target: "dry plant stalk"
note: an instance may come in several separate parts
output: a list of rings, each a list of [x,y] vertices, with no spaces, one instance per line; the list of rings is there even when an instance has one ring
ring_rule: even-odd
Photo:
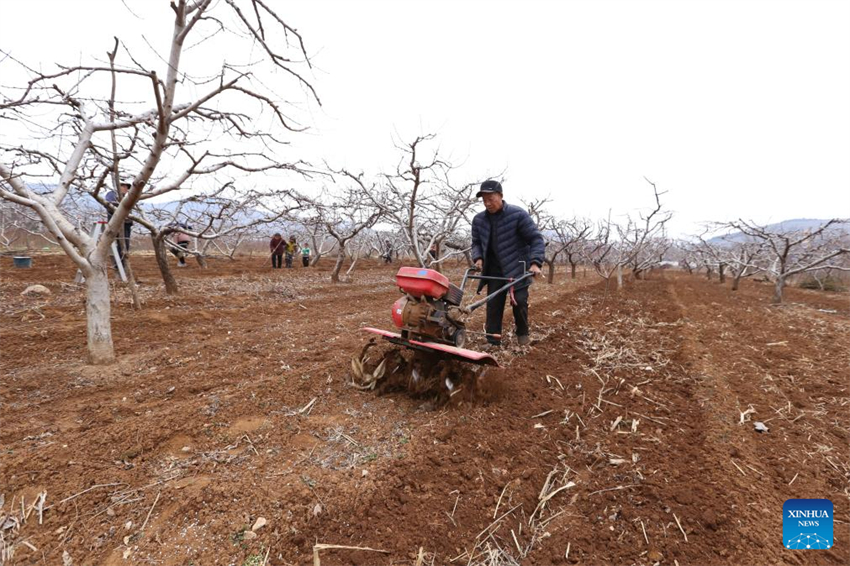
[[[673,515],[679,529],[682,533],[684,537],[685,542],[687,543],[688,541],[687,535],[682,526],[678,518],[675,513]]]

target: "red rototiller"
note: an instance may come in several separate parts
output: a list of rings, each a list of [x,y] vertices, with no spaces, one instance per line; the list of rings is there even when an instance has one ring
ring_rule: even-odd
[[[414,267],[401,267],[396,275],[396,282],[403,295],[392,305],[392,318],[399,332],[394,332],[368,327],[363,330],[380,335],[391,342],[408,348],[473,363],[498,366],[498,362],[489,354],[465,349],[467,331],[465,327],[466,316],[501,293],[510,293],[513,304],[513,289],[517,284],[535,274],[524,269],[524,274],[516,279],[472,274],[478,270],[474,267],[466,270],[460,287],[451,283],[446,276],[434,270]],[[494,292],[479,300],[465,306],[462,305],[465,287],[469,280],[501,281],[505,284]],[[501,339],[500,335],[491,335],[492,338]]]

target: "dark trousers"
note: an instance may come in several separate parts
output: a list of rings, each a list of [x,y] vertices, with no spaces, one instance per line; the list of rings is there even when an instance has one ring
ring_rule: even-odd
[[[509,290],[492,298],[486,305],[486,333],[491,334],[502,334],[502,322],[505,304],[509,299],[510,291]],[[514,296],[517,304],[512,307],[517,336],[525,336],[529,335],[528,320],[528,297],[529,293],[528,286],[514,290]],[[488,295],[503,286],[507,282],[501,281],[488,281],[487,290]],[[500,339],[488,336],[487,341],[492,344],[500,344]]]
[[[170,248],[171,253],[178,258],[180,265],[185,265],[185,251],[187,251],[189,242],[184,241],[182,242],[178,242],[176,245],[180,247],[184,251],[179,251],[173,248],[174,247]]]
[[[124,256],[122,256],[122,261],[130,249],[130,245],[133,222],[125,222],[123,226],[124,230],[123,239],[123,246]]]
[[[293,264],[293,254],[289,253],[285,253],[285,262],[286,268],[292,268]]]
[[[302,261],[303,267],[308,267],[310,258],[309,256],[302,256]]]
[[[282,266],[282,254],[272,254],[272,264],[273,268],[281,268]]]
[[[123,225],[123,233],[119,232],[115,239],[119,249],[119,255],[122,261],[123,262],[130,248],[130,244],[133,222],[127,222],[125,221]],[[108,211],[107,214],[107,221],[111,220],[114,212]]]

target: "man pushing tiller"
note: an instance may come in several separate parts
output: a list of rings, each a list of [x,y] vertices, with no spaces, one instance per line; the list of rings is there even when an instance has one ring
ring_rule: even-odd
[[[528,306],[528,288],[533,277],[540,274],[544,253],[543,237],[526,211],[505,203],[502,198],[502,188],[499,182],[491,180],[483,183],[477,196],[483,198],[486,210],[474,217],[472,227],[472,258],[476,265],[466,270],[460,286],[453,285],[445,275],[428,268],[402,266],[394,278],[402,295],[392,306],[392,319],[399,332],[370,327],[362,329],[406,348],[444,358],[483,365],[499,366],[492,354],[466,349],[466,318],[477,308],[487,305],[486,334],[490,349],[501,346],[502,317],[506,300],[511,300],[519,345],[529,345]],[[358,387],[370,390],[385,373],[386,357],[376,367],[364,372],[365,350],[360,359],[352,359],[352,367],[355,377],[361,380]],[[468,280],[479,280],[478,294],[486,284],[488,291],[486,297],[464,305],[464,291]],[[447,377],[446,386],[451,391],[454,385]],[[484,273],[472,275],[476,270]]]
[[[545,251],[545,243],[542,235],[528,213],[519,207],[507,204],[503,199],[503,190],[499,181],[489,180],[482,183],[476,197],[481,197],[486,209],[475,216],[472,223],[472,259],[485,276],[502,279],[482,279],[478,287],[478,293],[486,284],[489,295],[504,285],[506,280],[519,279],[528,264],[528,270],[536,275],[540,273]],[[510,298],[515,322],[518,344],[525,345],[529,344],[528,301],[531,278],[517,283],[510,293],[501,293],[493,297],[487,302],[486,321],[487,340],[491,347],[499,347],[501,343],[502,320],[506,300]]]

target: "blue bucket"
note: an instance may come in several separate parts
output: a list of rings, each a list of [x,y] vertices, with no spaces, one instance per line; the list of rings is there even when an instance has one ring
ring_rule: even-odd
[[[13,258],[14,268],[31,268],[32,264],[32,258],[23,256],[15,256]]]

